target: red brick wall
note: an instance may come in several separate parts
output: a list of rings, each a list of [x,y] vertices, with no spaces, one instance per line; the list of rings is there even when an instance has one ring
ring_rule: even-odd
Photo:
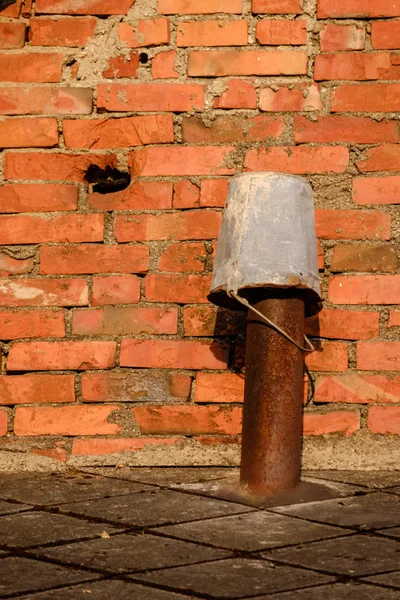
[[[277,171],[304,175],[314,188],[321,277],[326,308],[306,326],[318,349],[306,359],[316,390],[308,389],[304,423],[307,447],[335,453],[335,448],[374,448],[374,440],[390,444],[400,432],[400,278],[398,263],[400,183],[400,2],[391,0],[190,0],[20,0],[0,13],[0,134],[4,182],[0,189],[0,332],[2,351],[0,383],[0,450],[15,450],[76,463],[128,461],[139,464],[231,464],[237,462],[243,388],[244,316],[218,310],[206,301],[229,175],[246,170]],[[84,178],[90,164],[115,167],[132,175],[131,187],[115,193],[97,194]],[[347,452],[341,452],[334,466],[349,466]]]

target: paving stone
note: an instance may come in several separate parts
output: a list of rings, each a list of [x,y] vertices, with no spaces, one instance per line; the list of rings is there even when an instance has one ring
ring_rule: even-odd
[[[398,592],[385,588],[360,584],[357,583],[351,584],[337,584],[317,587],[294,591],[287,593],[253,597],[252,600],[345,600],[398,600]]]
[[[27,505],[23,504],[16,504],[1,500],[0,501],[0,516],[10,514],[17,513],[32,509],[32,506]]]
[[[200,468],[196,467],[178,468],[129,468],[99,467],[97,468],[82,468],[81,471],[87,473],[92,473],[99,476],[151,484],[166,487],[187,483],[199,483],[216,480],[229,479],[239,475],[239,468],[217,468],[211,467]]]
[[[47,557],[66,563],[85,566],[94,569],[108,570],[119,573],[157,569],[172,566],[188,564],[222,558],[229,556],[229,552],[199,546],[191,543],[149,535],[127,535],[123,534],[114,536],[108,539],[100,538],[89,541],[35,550],[35,555]]]
[[[209,517],[214,517],[248,512],[250,509],[240,505],[167,490],[153,490],[155,491],[88,502],[84,502],[61,506],[60,511],[79,514],[123,524],[141,527],[162,524],[177,523]]]
[[[366,580],[380,585],[384,585],[394,587],[400,589],[400,571],[395,571],[395,572],[374,576],[366,578]]]
[[[337,525],[345,527],[355,527],[363,529],[376,528],[381,528],[398,525],[400,524],[400,499],[398,496],[379,492],[375,492],[365,495],[348,498],[336,499],[315,503],[275,508],[273,510],[280,513],[299,517],[313,521]]]
[[[59,586],[97,579],[98,575],[78,570],[64,567],[36,560],[18,557],[8,557],[0,559],[0,597],[4,598],[8,595],[19,593],[46,590]]]
[[[400,471],[305,471],[303,474],[304,477],[312,477],[318,479],[341,482],[351,484],[362,486],[372,489],[382,489],[395,486],[400,485]]]
[[[106,530],[111,533],[119,530],[108,525],[90,523],[83,520],[68,516],[35,511],[22,513],[0,517],[0,541],[3,546],[16,547],[28,547],[32,546],[78,539],[96,537]]]
[[[191,600],[189,596],[161,590],[140,585],[124,581],[114,580],[104,580],[96,582],[89,582],[81,585],[35,594],[27,596],[20,596],[18,600],[89,600],[110,600],[110,598],[121,600],[127,599],[132,600]]]
[[[0,498],[15,500],[41,506],[79,501],[133,493],[150,488],[147,486],[124,481],[106,479],[82,474],[71,476],[57,474],[53,475],[35,475],[31,474],[15,476],[0,475]]]
[[[398,568],[400,553],[400,545],[397,541],[373,536],[361,535],[353,535],[309,544],[292,548],[280,549],[261,554],[265,559],[274,560],[323,571],[328,573],[355,576],[371,575]]]
[[[343,535],[351,531],[334,527],[312,523],[289,517],[265,512],[251,513],[164,527],[157,529],[167,535],[171,535],[178,538],[207,543],[221,547],[240,550],[252,551],[331,538]]]
[[[331,577],[296,568],[286,567],[276,567],[264,561],[238,558],[169,569],[156,571],[142,575],[134,575],[135,579],[143,580],[161,585],[210,596],[214,598],[242,598],[247,596],[295,589],[311,585],[332,581]]]

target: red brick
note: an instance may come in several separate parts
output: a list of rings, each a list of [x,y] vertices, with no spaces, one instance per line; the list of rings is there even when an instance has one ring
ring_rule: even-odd
[[[234,79],[226,82],[227,89],[219,96],[214,101],[214,108],[226,109],[235,108],[242,108],[255,109],[257,105],[257,97],[254,84],[247,81]]]
[[[400,275],[355,275],[353,276],[335,276],[330,278],[329,285],[329,301],[338,304],[380,304],[385,305],[398,303],[400,292]]]
[[[252,12],[258,14],[300,14],[303,12],[301,6],[301,0],[252,0]]]
[[[53,184],[6,184],[0,187],[0,213],[61,211],[76,210],[78,203],[78,195],[79,191],[77,186],[72,186]]]
[[[108,68],[103,72],[103,77],[108,78],[125,78],[123,77],[137,78],[138,74],[137,73],[139,65],[139,53],[132,51],[127,55],[123,54],[119,56],[115,57],[111,57],[108,64]]]
[[[243,46],[248,44],[248,26],[247,21],[243,20],[228,21],[226,20],[208,20],[204,21],[182,21],[178,23],[177,30],[177,47],[210,46]]]
[[[204,179],[201,181],[200,202],[200,206],[205,207],[224,207],[225,205],[228,193],[228,180],[224,179]]]
[[[176,50],[171,51],[163,52],[158,53],[152,60],[152,75],[153,79],[171,79],[179,77],[179,73],[175,70]]]
[[[224,373],[220,374],[210,373],[198,373],[196,380],[196,385],[195,402],[200,403],[239,403],[243,402],[244,396],[244,375],[233,373]]]
[[[400,434],[400,407],[380,407],[374,406],[369,408],[368,419],[368,428],[372,433],[379,434]]]
[[[276,20],[265,19],[257,23],[256,30],[256,37],[260,44],[265,45],[289,45],[287,46],[303,45],[307,43],[307,34],[306,21],[302,20],[292,20],[274,19]]]
[[[24,274],[28,273],[32,271],[34,267],[34,258],[22,259],[15,259],[5,254],[0,253],[0,276],[2,277],[8,275],[17,275]]]
[[[331,371],[336,372],[348,370],[348,344],[341,342],[324,342],[314,343],[316,347],[316,351],[305,356],[305,363],[308,369],[312,371]]]
[[[72,451],[72,455],[85,456],[92,456],[107,455],[122,452],[137,452],[148,446],[165,446],[164,454],[168,454],[169,446],[177,444],[180,441],[179,438],[148,438],[144,437],[138,438],[119,438],[86,438],[81,439],[77,438],[73,439]]]
[[[172,244],[162,254],[158,262],[158,268],[160,271],[173,272],[190,272],[192,271],[203,272],[205,268],[205,263],[207,256],[204,244],[198,243],[194,243],[192,244]]]
[[[294,87],[264,88],[260,90],[260,109],[264,111],[273,112],[283,112],[318,111],[322,109],[322,101],[318,84],[297,83]]]
[[[244,167],[245,171],[268,171],[290,173],[295,174],[318,173],[330,173],[328,172],[340,173],[346,171],[349,159],[349,152],[347,148],[343,147],[321,146],[317,147],[303,146],[283,146],[281,147],[272,147],[250,150],[246,155]]]
[[[108,420],[110,416],[114,411],[118,411],[119,407],[110,405],[108,406],[76,406],[54,407],[18,407],[15,412],[14,427],[14,433],[18,436],[61,435],[67,436],[76,435],[115,435],[119,433],[121,429],[119,425],[112,423]]]
[[[209,342],[172,340],[136,340],[124,339],[121,343],[121,352],[120,365],[124,367],[153,368],[168,368],[197,370],[210,369],[223,369],[227,368],[228,352],[221,344],[215,342],[211,344]]]
[[[318,239],[317,241],[317,249],[318,265],[318,269],[320,270],[324,270],[325,266],[325,259],[324,250],[321,245],[321,243]]]
[[[235,14],[242,13],[242,0],[204,0],[200,3],[196,0],[158,0],[158,12],[161,14],[203,14],[222,13]]]
[[[40,448],[33,447],[30,451],[31,453],[36,455],[43,456],[66,463],[68,461],[69,455],[65,448],[56,447],[50,448]]]
[[[363,17],[381,17],[400,16],[400,4],[395,0],[319,0],[318,5],[318,17],[321,18],[331,17],[336,18]]]
[[[63,127],[65,143],[67,148],[78,148],[101,149],[131,147],[149,144],[158,144],[174,142],[174,133],[172,115],[167,114],[163,115],[151,115],[113,119],[63,120]]]
[[[72,314],[72,335],[108,335],[112,336],[129,335],[156,334],[177,334],[177,329],[178,313],[177,308],[143,307],[107,307],[109,308],[81,309],[74,310]]]
[[[212,337],[215,333],[217,317],[217,312],[215,308],[207,305],[205,306],[188,307],[184,309],[183,319],[184,327],[184,335],[186,336],[203,337],[201,336]]]
[[[396,326],[400,326],[400,312],[391,310],[389,314],[389,321],[387,326],[390,328]]]
[[[0,25],[0,49],[12,49],[23,48],[25,43],[25,37],[26,27],[25,23],[11,22],[2,22]]]
[[[388,53],[341,53],[339,54],[331,54],[317,55],[315,61],[314,76],[315,80],[354,80],[358,81],[367,80],[398,79],[400,75],[400,67],[392,60],[392,56]]]
[[[30,19],[30,30],[29,37],[30,41],[33,46],[59,46],[74,47],[85,46],[88,41],[93,35],[97,20],[92,17],[81,17],[67,18],[55,20],[48,18],[38,18],[34,17]]]
[[[37,87],[33,88],[29,87],[3,87],[0,91],[0,114],[14,115],[35,114],[90,114],[92,110],[92,90],[88,88],[73,88]]]
[[[206,303],[208,294],[210,289],[211,277],[204,275],[158,275],[147,275],[145,285],[146,300],[150,302],[169,302],[182,304],[189,303]]]
[[[363,205],[386,204],[400,204],[400,176],[377,177],[366,177],[353,179],[353,201],[357,204]]]
[[[62,214],[53,216],[43,215],[4,215],[0,216],[0,244],[21,244],[55,242],[94,242],[103,240],[104,222],[104,215],[98,214]]]
[[[189,180],[181,180],[174,184],[173,208],[177,209],[181,209],[198,208],[200,204],[200,190],[198,186],[194,184]]]
[[[6,410],[1,410],[0,413],[0,436],[6,436],[8,432],[8,414]]]
[[[381,113],[398,111],[400,106],[400,84],[345,84],[337,87],[332,93],[331,108],[332,112],[377,112]]]
[[[123,275],[119,276],[93,277],[92,284],[92,305],[95,306],[115,304],[137,304],[140,300],[140,280],[137,276],[131,275]]]
[[[57,3],[52,0],[36,0],[36,13],[55,14],[76,14],[111,15],[115,14],[119,15],[126,14],[133,4],[135,0],[86,0],[83,2],[76,2],[76,0],[57,0]]]
[[[335,142],[351,142],[371,144],[385,142],[393,142],[395,143],[399,141],[399,131],[396,121],[384,121],[378,122],[366,117],[354,117],[346,116],[331,115],[327,116],[321,116],[316,120],[311,120],[304,116],[295,116],[294,121],[294,138],[296,143],[311,142],[320,142],[324,143]]]
[[[300,50],[247,50],[239,51],[235,50],[207,51],[189,51],[188,73],[189,77],[218,77],[232,75],[301,75],[307,73],[307,53]]]
[[[205,123],[201,117],[184,117],[183,122],[183,141],[188,142],[223,143],[241,141],[246,141],[250,142],[259,141],[264,142],[271,140],[279,139],[282,135],[285,128],[285,124],[282,118],[268,115],[259,115],[255,117],[241,116],[218,116],[212,120],[211,124]]]
[[[114,112],[139,111],[147,112],[158,111],[184,112],[196,109],[200,109],[204,107],[204,86],[196,84],[162,83],[129,83],[125,84],[117,83],[100,83],[98,89],[98,108]]]
[[[115,226],[114,228],[115,236],[118,242],[158,240],[197,240],[212,239],[218,237],[222,216],[220,212],[209,210],[203,210],[199,211],[189,211],[170,213],[165,213],[158,215],[145,214],[133,215],[120,215],[115,218]]]
[[[42,246],[40,250],[40,273],[45,274],[55,274],[118,273],[141,273],[147,271],[149,259],[149,248],[143,245],[125,246],[111,245],[113,246],[93,245],[87,245],[62,247],[58,246]]]
[[[114,167],[118,166],[116,156],[112,155],[82,154],[67,154],[43,152],[17,152],[6,154],[5,161],[5,178],[10,179],[53,180],[83,182],[87,169],[92,163],[104,168],[108,165]]]
[[[397,270],[398,265],[396,249],[392,246],[382,245],[377,246],[373,245],[357,245],[339,244],[334,249],[331,267],[331,271],[336,272],[340,271],[389,272],[393,272]]]
[[[62,65],[62,54],[58,53],[44,53],[32,52],[23,54],[6,52],[0,54],[0,81],[17,82],[21,83],[36,82],[51,83],[61,81]]]
[[[130,48],[136,48],[148,46],[158,46],[164,44],[169,44],[170,40],[170,26],[168,18],[158,18],[156,19],[146,19],[138,20],[137,24],[133,25],[126,23],[120,23],[118,27],[118,35],[120,40]]]
[[[149,210],[168,209],[172,208],[172,183],[165,181],[135,181],[132,185],[122,191],[108,194],[93,193],[89,195],[89,207],[104,211],[125,210]]]
[[[359,342],[357,345],[357,369],[362,370],[371,370],[394,371],[399,370],[400,366],[400,342],[395,342],[385,341],[381,342],[375,341],[370,341],[366,342]]]
[[[82,375],[82,399],[87,402],[166,402],[187,400],[190,395],[192,379],[189,375],[174,374],[167,371],[146,371],[140,370],[134,371],[130,370],[124,372],[88,373]]]
[[[351,435],[360,429],[361,425],[360,415],[359,411],[333,411],[321,414],[317,413],[304,413],[303,430],[303,435],[310,436],[322,435],[334,433],[342,433],[347,436]]]
[[[372,171],[396,171],[400,170],[400,145],[396,144],[381,144],[365,151],[365,158],[358,161],[356,161],[356,165],[361,172]]]
[[[154,406],[138,406],[131,409],[134,418],[139,425],[142,435],[150,434],[161,435],[182,435],[215,434],[237,435],[241,432],[242,416],[242,409],[238,407],[224,406],[220,407],[214,406],[164,406],[160,407]]]
[[[58,125],[56,119],[49,118],[33,119],[24,119],[14,118],[0,122],[0,147],[5,148],[51,147],[58,144]]]
[[[3,340],[12,340],[20,338],[65,337],[64,311],[36,310],[23,309],[18,311],[0,311],[0,324],[1,336]]]
[[[355,340],[360,339],[368,339],[379,335],[379,312],[360,312],[347,310],[325,309],[315,317],[306,319],[306,334],[315,337],[319,337],[335,339]]]
[[[204,146],[200,147],[194,146],[176,146],[172,147],[152,147],[134,150],[130,155],[130,162],[134,176],[152,177],[165,176],[220,175],[229,175],[235,173],[235,168],[228,166],[231,153],[235,152],[235,148],[231,146],[225,146],[221,147],[215,146]]]
[[[383,375],[368,375],[356,373],[349,373],[344,375],[326,376],[318,377],[315,384],[315,389],[314,402],[329,403],[349,403],[358,404],[381,403],[388,404],[400,402],[400,377],[395,377]]]
[[[16,0],[14,3],[7,7],[1,10],[0,11],[0,16],[3,17],[17,18],[20,16],[22,4],[23,0]]]
[[[0,376],[0,404],[10,405],[21,404],[70,403],[75,402],[74,379],[73,375],[30,374],[30,375]]]
[[[400,49],[400,21],[376,21],[371,23],[371,37],[372,47],[375,49]]]
[[[355,25],[339,25],[332,23],[325,23],[320,33],[320,45],[322,51],[351,50],[363,50],[365,46],[365,28]]]
[[[87,284],[84,279],[47,279],[42,278],[28,279],[0,279],[0,306],[83,306],[88,304],[88,295]]]
[[[345,210],[327,209],[325,210],[316,210],[315,215],[317,234],[318,237],[324,239],[361,239],[386,240],[391,238],[391,215],[384,213],[371,210],[370,211],[358,210]]]
[[[7,370],[28,371],[43,370],[79,370],[112,368],[115,364],[116,342],[100,341],[63,341],[59,342],[16,342],[10,350],[7,361]]]
[[[33,0],[24,0],[23,6],[22,7],[21,16],[28,18],[30,17],[33,9]]]

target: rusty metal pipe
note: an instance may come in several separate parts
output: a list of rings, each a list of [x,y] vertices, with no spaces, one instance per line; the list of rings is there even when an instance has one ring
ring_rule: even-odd
[[[246,369],[241,468],[241,485],[253,494],[271,494],[292,489],[300,483],[301,461],[302,415],[304,387],[303,380],[303,353],[249,310],[247,328]],[[252,305],[287,332],[298,344],[303,344],[305,307],[304,300],[299,296],[289,297],[278,292],[265,291],[264,297]]]

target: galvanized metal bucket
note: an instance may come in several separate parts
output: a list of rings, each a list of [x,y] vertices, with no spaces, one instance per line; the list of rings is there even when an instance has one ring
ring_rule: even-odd
[[[236,310],[245,308],[229,294],[241,295],[251,302],[260,289],[281,289],[304,297],[306,316],[316,314],[322,307],[318,265],[313,197],[311,187],[305,179],[297,176],[274,173],[245,173],[231,178],[215,261],[211,289],[208,299],[215,304]]]

